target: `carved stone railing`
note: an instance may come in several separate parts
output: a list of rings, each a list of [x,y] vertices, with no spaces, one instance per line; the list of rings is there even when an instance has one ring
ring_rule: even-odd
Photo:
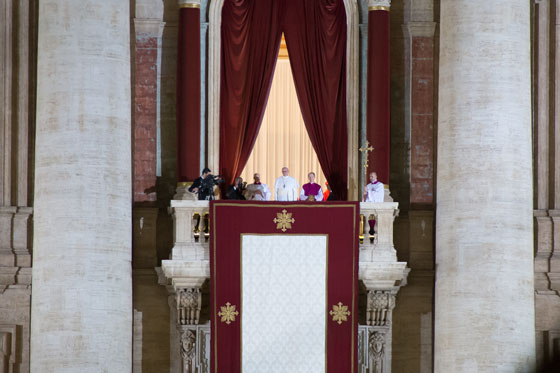
[[[162,266],[159,270],[161,284],[166,285],[170,294],[170,304],[177,333],[172,336],[179,347],[177,357],[181,359],[181,369],[176,371],[182,373],[205,372],[209,370],[208,364],[210,343],[209,324],[199,325],[202,300],[202,285],[210,277],[208,236],[209,230],[207,220],[209,201],[172,200],[170,209],[174,222],[174,245],[169,260],[162,261]],[[360,212],[361,226],[360,237],[359,278],[367,288],[367,303],[365,325],[359,325],[359,364],[361,373],[391,373],[392,312],[396,301],[396,295],[400,288],[405,285],[409,271],[405,262],[398,262],[393,242],[393,224],[398,212],[398,203],[392,202],[382,203],[360,203]],[[369,234],[369,220],[375,220],[374,235]]]

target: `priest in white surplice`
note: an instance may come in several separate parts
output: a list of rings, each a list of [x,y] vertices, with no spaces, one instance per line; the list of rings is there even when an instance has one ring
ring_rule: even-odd
[[[296,201],[297,199],[299,189],[299,185],[295,178],[289,176],[289,169],[286,167],[282,167],[282,176],[276,179],[275,184],[275,195],[277,201]]]
[[[372,172],[369,176],[370,182],[364,188],[363,198],[363,202],[370,202],[379,203],[384,202],[384,184],[377,180],[377,176],[376,172]]]
[[[254,175],[254,183],[247,185],[245,192],[245,199],[250,200],[269,201],[271,197],[271,191],[267,185],[260,182],[260,174],[256,173]]]
[[[364,188],[363,198],[363,202],[369,202],[380,203],[384,202],[384,184],[377,180],[377,175],[375,171],[369,174],[370,182]],[[369,234],[371,235],[375,235],[374,229],[376,222],[375,218],[368,221],[370,227]]]

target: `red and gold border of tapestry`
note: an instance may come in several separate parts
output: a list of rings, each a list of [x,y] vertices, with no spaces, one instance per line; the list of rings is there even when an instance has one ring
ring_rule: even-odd
[[[357,329],[358,239],[358,223],[359,206],[357,202],[300,203],[284,202],[210,201],[210,222],[211,226],[210,243],[211,285],[211,372],[242,372],[241,341],[241,321],[242,305],[241,242],[243,235],[327,235],[327,294],[326,313],[327,317],[325,342],[326,354],[326,372],[357,372]],[[349,305],[348,322],[338,323],[332,320],[329,311],[339,302]],[[295,217],[296,222],[282,232],[273,220],[280,214],[285,209]],[[224,306],[230,303],[229,311],[239,319],[228,324],[222,321]]]

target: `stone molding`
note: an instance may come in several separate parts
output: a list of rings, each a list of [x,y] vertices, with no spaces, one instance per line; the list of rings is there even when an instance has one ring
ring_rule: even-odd
[[[534,279],[535,289],[538,294],[560,294],[560,252],[557,252],[558,245],[556,242],[560,236],[560,210],[533,210],[536,240],[534,264],[535,280]]]
[[[7,368],[6,372],[13,372],[17,362],[17,357],[16,353],[18,344],[21,343],[18,339],[17,326],[12,324],[0,324],[0,369]]]
[[[158,19],[144,18],[134,18],[134,26],[135,34],[143,34],[150,35],[157,38],[161,38],[162,36],[164,27],[166,23]]]
[[[427,37],[432,38],[434,37],[437,24],[436,22],[408,22],[402,26],[405,37],[411,38],[418,37]]]
[[[0,207],[0,293],[2,293],[8,288],[28,288],[31,284],[31,241],[30,243],[33,208],[27,207],[5,206],[7,207]]]

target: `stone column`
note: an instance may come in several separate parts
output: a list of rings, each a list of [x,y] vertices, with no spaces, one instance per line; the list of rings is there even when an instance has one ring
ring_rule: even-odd
[[[39,21],[35,200],[31,345],[31,372],[130,372],[132,367],[131,206],[131,134],[130,17],[129,2],[106,1],[42,0],[39,7]]]
[[[441,2],[438,151],[436,246],[435,339],[435,372],[449,372],[534,371],[535,335],[533,273],[532,178],[530,51],[530,3],[524,0],[447,0]]]
[[[177,177],[179,182],[192,181],[200,175],[200,157],[201,135],[200,129],[201,111],[201,87],[200,30],[201,26],[200,19],[200,0],[179,0],[178,46],[177,57],[177,106],[176,110],[177,116]]]

